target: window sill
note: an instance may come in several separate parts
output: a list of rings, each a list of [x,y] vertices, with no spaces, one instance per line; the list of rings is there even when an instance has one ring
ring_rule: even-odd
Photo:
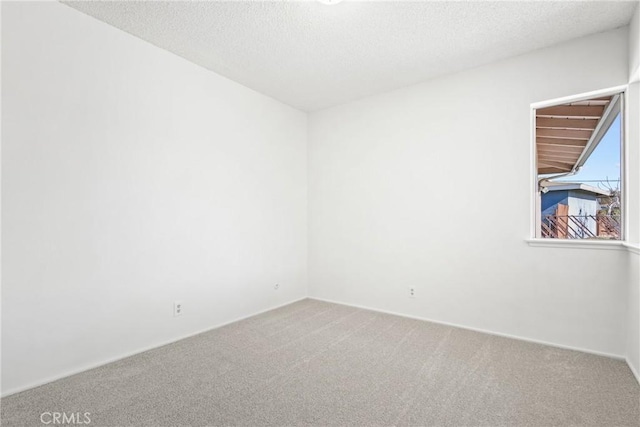
[[[535,239],[527,239],[528,246],[539,247],[568,248],[583,249],[614,250],[628,250],[633,252],[633,248],[638,251],[638,247],[624,242],[625,241],[612,241],[604,240],[600,241],[588,240],[548,239],[537,238]]]
[[[623,243],[623,246],[630,252],[635,254],[640,255],[640,245],[638,244],[627,243]]]

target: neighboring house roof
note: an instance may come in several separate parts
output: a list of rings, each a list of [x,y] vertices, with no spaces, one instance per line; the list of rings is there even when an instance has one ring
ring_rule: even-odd
[[[611,196],[611,191],[602,189],[588,185],[583,183],[561,182],[548,182],[544,185],[550,192],[555,191],[582,191],[592,193],[598,196]]]
[[[558,174],[574,172],[583,166],[611,125],[621,108],[620,95],[614,95],[538,109],[536,111],[536,146],[538,169],[538,175]]]

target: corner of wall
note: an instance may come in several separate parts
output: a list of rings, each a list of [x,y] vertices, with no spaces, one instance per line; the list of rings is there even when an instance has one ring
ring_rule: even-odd
[[[629,24],[629,82],[636,82],[640,81],[640,2],[638,2],[633,16]]]

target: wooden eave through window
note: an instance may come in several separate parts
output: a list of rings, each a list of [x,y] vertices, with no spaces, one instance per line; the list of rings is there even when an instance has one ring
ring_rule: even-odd
[[[543,108],[536,110],[536,141],[537,169],[538,175],[557,174],[570,172],[581,158],[583,154],[593,143],[594,132],[605,114],[614,96],[608,96]]]

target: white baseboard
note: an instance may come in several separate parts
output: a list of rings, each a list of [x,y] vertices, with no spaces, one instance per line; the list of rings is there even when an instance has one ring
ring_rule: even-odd
[[[414,316],[396,312],[360,305],[341,302],[328,299],[309,296],[310,299],[362,309],[413,319],[439,324],[481,333],[528,342],[545,345],[557,348],[576,351],[626,361],[625,356],[588,349],[566,345],[544,341],[525,337],[492,331],[449,322],[436,320],[424,317]]]
[[[307,299],[307,297],[302,297],[249,315],[234,319],[230,321],[173,339],[169,340],[133,351],[120,356],[95,363],[83,366],[77,369],[72,370],[20,387],[8,390],[1,395],[2,398],[25,391],[71,376],[115,362],[119,361],[126,358],[171,344],[197,335],[211,331],[236,322],[261,314]]]
[[[80,373],[106,365],[126,358],[171,344],[248,318],[307,299],[315,300],[362,309],[439,324],[487,334],[565,349],[572,350],[625,361],[640,385],[640,375],[634,366],[623,356],[578,347],[570,346],[498,332],[442,321],[385,310],[361,305],[353,304],[317,297],[303,297],[279,305],[208,328],[174,339],[150,346],[113,358],[85,366],[21,387],[10,390],[2,394],[2,398],[31,389]]]
[[[640,376],[638,371],[629,360],[628,358],[625,358],[625,360],[630,369],[635,377],[638,383],[640,384]]]

